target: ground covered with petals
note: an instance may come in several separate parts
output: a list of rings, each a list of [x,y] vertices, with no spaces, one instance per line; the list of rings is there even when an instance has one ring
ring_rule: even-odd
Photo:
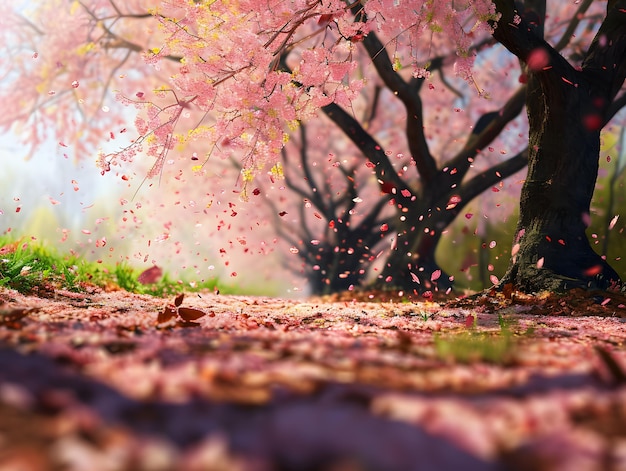
[[[92,288],[84,293],[56,290],[35,297],[0,288],[0,470],[345,470],[626,470],[626,302],[620,294],[574,292],[567,296],[523,296],[506,290],[453,301],[367,302],[348,298],[296,300],[194,293],[167,299]]]

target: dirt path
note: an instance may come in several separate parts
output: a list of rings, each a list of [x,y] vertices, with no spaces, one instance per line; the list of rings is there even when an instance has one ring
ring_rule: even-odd
[[[330,471],[381,470],[626,470],[626,309],[619,298],[588,297],[582,300],[484,298],[445,306],[434,303],[384,303],[308,301],[190,294],[176,302],[118,291],[81,294],[59,291],[47,299],[0,289],[0,470],[326,470]]]

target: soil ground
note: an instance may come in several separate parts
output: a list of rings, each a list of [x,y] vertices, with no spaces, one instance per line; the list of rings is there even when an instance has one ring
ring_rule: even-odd
[[[371,471],[456,470],[626,470],[626,300],[620,294],[574,292],[565,297],[520,295],[512,292],[490,293],[450,302],[385,300],[371,303],[350,298],[294,300],[193,293],[170,300],[92,288],[84,294],[58,290],[28,296],[0,288],[0,471],[79,470],[282,470]]]

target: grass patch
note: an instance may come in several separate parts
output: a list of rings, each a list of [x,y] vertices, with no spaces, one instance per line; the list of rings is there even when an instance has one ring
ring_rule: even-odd
[[[531,326],[520,330],[517,318],[498,313],[498,322],[500,330],[480,331],[474,326],[461,332],[435,335],[434,340],[435,349],[438,356],[445,360],[450,360],[462,363],[484,362],[496,364],[509,364],[514,360],[515,350],[520,338],[533,336],[535,329]]]
[[[187,282],[183,280],[173,281],[166,272],[156,283],[140,283],[141,271],[126,263],[119,263],[112,267],[108,267],[100,263],[86,261],[76,255],[64,254],[38,243],[24,239],[15,240],[6,236],[0,236],[0,286],[14,289],[25,294],[48,292],[58,289],[65,289],[73,291],[83,291],[91,285],[110,290],[122,289],[130,292],[165,297],[185,291],[194,291],[215,290],[219,280],[215,278],[201,283]],[[220,287],[225,294],[238,292],[237,287],[230,286]]]
[[[3,236],[0,240],[0,286],[8,287],[23,292],[31,292],[37,288],[42,288],[47,285],[61,285],[65,287],[73,287],[77,284],[76,273],[69,268],[77,261],[72,259],[67,261],[62,260],[59,256],[39,245],[32,245],[22,240],[13,241]]]
[[[467,330],[459,333],[435,336],[434,341],[436,351],[439,357],[448,360],[453,360],[460,363],[484,362],[498,364],[506,364],[512,360],[516,342],[514,329],[517,325],[517,321],[499,313],[498,317],[499,331],[483,331],[477,330],[475,325]],[[520,335],[532,335],[532,329],[530,328]]]
[[[482,332],[473,330],[456,334],[440,335],[436,335],[434,339],[435,348],[438,356],[447,360],[451,359],[457,362],[462,363],[485,362],[489,363],[502,364],[507,363],[511,358],[515,343],[512,335],[509,331],[495,332]]]

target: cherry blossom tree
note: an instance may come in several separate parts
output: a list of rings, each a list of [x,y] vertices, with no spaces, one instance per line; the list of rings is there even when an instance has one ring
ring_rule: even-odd
[[[113,105],[103,104],[103,90],[118,89],[118,101],[138,109],[135,125],[138,136],[121,149],[100,152],[101,171],[122,171],[139,154],[154,159],[148,176],[160,175],[169,155],[186,146],[204,146],[194,165],[211,165],[211,159],[234,159],[241,165],[241,197],[248,198],[256,181],[285,156],[286,145],[304,124],[323,113],[358,147],[380,190],[369,205],[377,209],[384,200],[396,213],[386,224],[369,224],[367,237],[355,235],[354,225],[342,240],[351,248],[370,238],[389,237],[392,247],[379,278],[380,282],[418,290],[449,287],[450,279],[434,259],[435,249],[445,229],[475,196],[490,189],[498,191],[503,179],[531,163],[521,202],[519,224],[510,268],[503,281],[524,290],[555,289],[578,285],[606,287],[620,278],[589,246],[584,232],[597,169],[600,129],[623,106],[621,29],[622,3],[583,1],[575,5],[534,0],[524,2],[476,0],[438,2],[413,0],[323,1],[211,1],[127,2],[122,6],[111,0],[63,2],[38,10],[38,19],[19,30],[13,21],[4,34],[19,34],[44,64],[36,69],[20,55],[18,73],[32,82],[23,114],[7,116],[5,123],[30,123],[30,132],[45,132],[61,118],[86,124]],[[385,141],[360,110],[380,92],[384,103],[376,119],[404,129],[402,142]],[[517,124],[525,105],[529,115],[530,143],[528,147],[505,133]],[[307,190],[290,178],[288,186],[308,202],[319,185],[306,176]],[[66,15],[47,33],[44,20],[61,11]],[[337,169],[343,180],[351,183],[354,166]],[[108,115],[110,132],[120,132],[121,124]],[[500,159],[489,158],[495,146],[503,149]],[[515,57],[521,61],[521,75],[511,68]],[[62,35],[71,23],[80,34]],[[496,42],[514,54],[504,57]],[[10,85],[3,90],[3,101],[12,93]],[[64,56],[55,57],[54,47],[62,47]],[[33,127],[32,116],[47,120]],[[325,211],[329,223],[339,216]],[[576,108],[560,113],[566,103]],[[319,200],[319,210],[331,202]],[[346,206],[334,204],[335,210],[344,211]],[[77,147],[90,141],[80,138]],[[584,41],[595,34],[588,47]],[[355,190],[348,182],[346,192]]]
[[[545,2],[528,2],[527,9],[518,12],[513,2],[495,1],[501,16],[495,24],[494,37],[521,60],[525,65],[528,83],[526,99],[529,121],[529,172],[522,190],[518,228],[510,267],[503,281],[528,291],[540,289],[561,289],[579,286],[605,288],[620,282],[620,276],[590,246],[585,231],[589,223],[589,210],[597,176],[600,145],[600,131],[606,123],[626,102],[626,94],[620,93],[626,75],[626,1],[608,1],[605,16],[592,42],[584,52],[580,66],[574,66],[559,54],[555,48],[544,40],[543,23],[545,16]]]

